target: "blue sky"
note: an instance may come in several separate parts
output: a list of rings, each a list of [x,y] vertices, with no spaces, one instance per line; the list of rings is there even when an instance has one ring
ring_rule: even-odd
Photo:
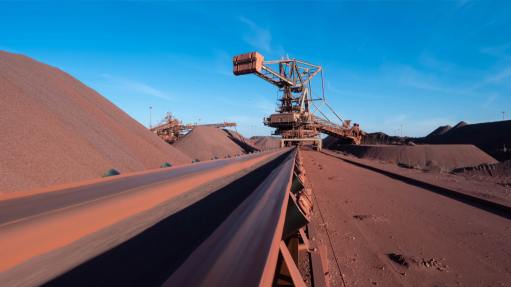
[[[67,2],[0,2],[0,50],[23,54],[66,71],[107,98],[142,124],[149,126],[149,106],[153,107],[152,120],[154,124],[170,111],[185,123],[235,121],[243,136],[251,136],[253,125],[257,125],[257,135],[269,135],[272,129],[262,126],[262,116],[274,113],[277,88],[253,75],[235,77],[232,73],[232,55],[257,51],[270,61],[285,56],[324,66],[326,100],[342,118],[351,119],[367,132],[381,131],[391,135],[403,124],[404,136],[424,136],[440,125],[454,125],[462,120],[471,123],[501,120],[503,110],[511,117],[511,1],[445,1],[294,2]],[[319,94],[320,78],[313,81],[313,89]],[[327,113],[331,120],[336,117]]]

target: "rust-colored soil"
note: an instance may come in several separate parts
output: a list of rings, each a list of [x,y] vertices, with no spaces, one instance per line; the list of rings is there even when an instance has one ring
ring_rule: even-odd
[[[158,168],[166,161],[174,165],[190,162],[190,158],[166,143],[105,98],[73,77],[57,68],[41,63],[22,55],[0,51],[0,192],[7,193],[82,181],[101,177],[108,169],[115,168],[122,173],[132,172]]]
[[[241,154],[259,150],[259,149],[238,133],[230,130],[203,126],[198,126],[182,138],[173,144],[173,146],[192,159],[198,159],[202,161],[210,160],[214,157],[223,158],[229,154],[232,158],[237,154]]]
[[[495,163],[499,162],[473,145],[422,145],[412,146],[390,145],[341,145],[332,147],[332,149],[348,152],[360,158],[374,159],[391,163],[411,166],[415,166],[441,171],[450,171],[456,168],[475,166],[488,163]]]
[[[453,171],[455,174],[463,176],[469,178],[481,181],[489,181],[497,183],[504,185],[511,185],[511,160],[507,160],[496,164],[484,164],[479,166],[463,168],[457,169]]]
[[[312,185],[315,211],[314,216],[319,243],[328,247],[330,286],[508,286],[511,281],[511,221],[508,213],[454,196],[447,196],[347,162],[324,153],[304,149],[302,154],[307,175]],[[468,181],[456,184],[472,184]]]

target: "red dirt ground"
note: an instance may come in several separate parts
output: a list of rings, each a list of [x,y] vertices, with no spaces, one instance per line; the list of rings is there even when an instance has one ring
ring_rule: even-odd
[[[22,55],[0,51],[0,121],[3,125],[0,129],[0,192],[7,193],[87,180],[101,177],[108,169],[115,168],[122,173],[133,172],[159,168],[165,161],[175,165],[191,162],[191,159],[168,144],[102,96],[65,72]]]
[[[511,279],[511,219],[499,210],[476,204],[470,204],[459,198],[446,196],[349,163],[320,152],[304,150],[302,154],[307,175],[312,185],[315,211],[314,216],[319,243],[328,247],[330,286],[509,286]],[[458,183],[466,185],[469,190],[471,183]]]
[[[175,142],[173,146],[192,159],[198,159],[201,161],[210,160],[214,157],[223,158],[229,154],[232,158],[237,154],[242,154],[245,152],[251,152],[259,149],[238,133],[230,130],[203,126],[198,126],[191,131],[182,138]]]

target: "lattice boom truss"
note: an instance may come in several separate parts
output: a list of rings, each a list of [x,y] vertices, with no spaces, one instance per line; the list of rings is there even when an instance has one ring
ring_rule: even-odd
[[[349,140],[355,144],[359,144],[364,133],[356,123],[351,126],[351,120],[342,120],[326,101],[325,96],[322,67],[294,59],[285,59],[278,61],[264,61],[264,56],[256,52],[233,56],[233,71],[234,75],[254,74],[279,88],[279,92],[284,94],[278,98],[279,103],[276,109],[277,114],[273,114],[268,118],[264,118],[264,124],[271,127],[276,128],[274,135],[280,135],[290,144],[294,138],[300,143],[305,139],[312,139],[319,138],[322,133]],[[311,80],[321,72],[323,99],[316,95],[312,90]],[[337,116],[343,125],[334,124],[320,109],[324,104]],[[326,119],[315,115],[319,111]],[[318,107],[313,101],[321,101]],[[315,110],[311,113],[311,106],[315,106]],[[314,141],[315,145],[322,141]]]

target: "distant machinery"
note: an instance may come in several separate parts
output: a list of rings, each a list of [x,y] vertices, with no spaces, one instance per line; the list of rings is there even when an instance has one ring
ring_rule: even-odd
[[[360,144],[361,138],[365,134],[355,122],[351,127],[351,120],[342,120],[326,101],[324,87],[322,67],[294,59],[288,59],[277,61],[264,61],[264,56],[256,52],[238,55],[233,57],[233,71],[234,75],[254,74],[276,86],[284,94],[277,100],[281,102],[276,110],[277,114],[273,114],[268,118],[264,118],[264,125],[276,128],[273,134],[282,136],[281,146],[295,144],[305,141],[312,141],[316,149],[321,150],[322,146],[321,132],[339,138],[346,139],[355,144]],[[311,79],[315,76],[321,71],[323,100],[312,91]],[[337,116],[343,125],[334,124],[320,109],[324,104]],[[327,119],[324,119],[315,115],[318,111]],[[278,65],[275,71],[269,65]],[[317,106],[313,101],[323,101]],[[311,113],[311,105],[317,108]]]
[[[236,127],[236,123],[229,123],[225,120],[224,123],[213,124],[209,124],[197,125],[197,123],[184,125],[177,118],[173,117],[172,113],[168,112],[166,117],[160,122],[158,126],[150,129],[151,131],[155,133],[164,140],[170,144],[173,143],[182,137],[194,128],[198,126],[205,126],[221,128],[226,127]]]

